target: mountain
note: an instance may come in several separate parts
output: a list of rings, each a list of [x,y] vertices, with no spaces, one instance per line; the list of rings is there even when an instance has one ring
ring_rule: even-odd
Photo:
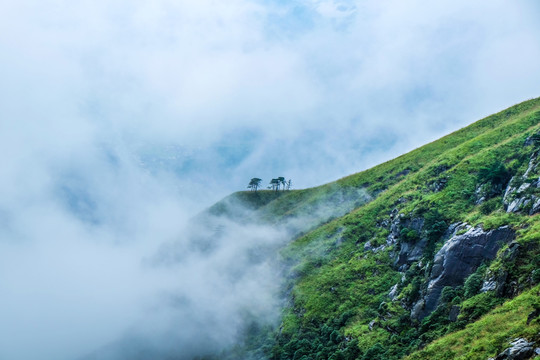
[[[383,164],[325,185],[305,190],[238,192],[217,203],[198,217],[224,217],[239,223],[265,224],[288,229],[292,240],[279,250],[284,267],[283,306],[279,327],[260,327],[247,333],[244,344],[225,357],[308,360],[325,359],[488,359],[532,358],[540,343],[540,156],[540,98],[523,102]]]

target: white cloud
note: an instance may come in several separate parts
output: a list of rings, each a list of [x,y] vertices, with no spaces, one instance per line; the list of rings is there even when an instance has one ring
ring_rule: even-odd
[[[342,18],[347,17],[353,14],[356,9],[354,5],[350,4],[355,2],[349,1],[344,1],[327,0],[323,1],[319,1],[315,2],[315,7],[318,13],[325,17],[334,18]]]
[[[0,357],[30,347],[60,356],[87,350],[111,340],[136,321],[147,298],[182,285],[174,280],[175,272],[150,273],[140,267],[141,259],[160,245],[177,237],[186,219],[230,191],[245,188],[248,178],[286,176],[298,187],[320,184],[376,164],[517,102],[539,95],[540,82],[538,6],[532,1],[441,1],[291,1],[116,1],[19,0],[0,4],[0,150],[3,155],[0,177],[0,274],[4,295],[0,298],[1,332],[11,334],[0,347]],[[201,287],[201,295],[216,296],[206,287]],[[65,338],[71,336],[72,349],[67,349]]]

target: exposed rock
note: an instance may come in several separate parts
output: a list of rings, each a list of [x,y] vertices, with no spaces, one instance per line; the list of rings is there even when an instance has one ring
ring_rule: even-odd
[[[530,212],[529,210],[529,215],[532,215],[537,213],[540,212],[540,198],[533,196],[534,202],[532,206]],[[540,181],[537,182],[540,184]]]
[[[515,259],[519,251],[520,245],[516,242],[514,241],[510,243],[508,247],[504,252],[503,257],[508,260],[511,261]]]
[[[364,250],[367,251],[372,250],[373,248],[372,243],[371,245],[371,241],[367,241],[364,245]]]
[[[368,327],[369,325],[369,330],[372,331],[377,325],[378,327],[378,322],[376,320],[372,320],[369,324]]]
[[[481,287],[480,292],[484,292],[491,291],[495,290],[497,287],[497,283],[495,280],[491,279],[490,280],[484,281],[483,284],[482,289]]]
[[[514,199],[507,207],[507,212],[509,213],[518,212],[521,207],[524,200],[523,198],[516,198],[518,199]]]
[[[493,184],[488,182],[479,185],[475,190],[476,204],[479,205],[485,201],[501,194],[503,190],[503,184]]]
[[[367,241],[364,245],[364,250],[367,251],[371,251],[375,253],[376,253],[385,249],[386,247],[384,244],[377,247],[374,246],[371,242],[372,241]]]
[[[535,354],[535,350],[532,343],[523,338],[518,338],[510,343],[511,347],[507,348],[496,357],[495,360],[524,360],[529,359]]]
[[[450,225],[443,235],[442,237],[444,240],[448,240],[450,238],[454,236],[459,232],[463,230],[468,230],[472,228],[473,227],[469,225],[466,223],[458,222]]]
[[[446,186],[448,182],[448,179],[446,178],[440,178],[436,180],[429,183],[428,186],[429,189],[434,192],[439,192],[443,190]]]
[[[500,271],[496,274],[490,273],[489,277],[484,281],[480,292],[495,291],[496,297],[503,297],[505,292],[506,286],[506,281],[508,277],[508,273],[505,271]]]
[[[472,228],[462,235],[454,235],[448,240],[435,256],[425,297],[414,306],[412,316],[416,313],[416,318],[421,319],[431,313],[438,306],[439,300],[442,290],[445,286],[449,286],[453,287],[462,285],[467,277],[472,274],[483,261],[494,259],[500,247],[504,244],[513,240],[515,235],[513,230],[507,226],[486,232],[481,228]],[[424,302],[421,311],[418,306],[420,302]]]
[[[527,138],[524,143],[523,146],[525,147],[533,145],[537,145],[540,144],[540,131],[528,137]]]
[[[426,316],[422,316],[425,311],[425,301],[422,299],[419,300],[419,301],[414,304],[412,309],[411,312],[411,318],[414,319],[419,319],[424,317]]]
[[[456,322],[459,314],[460,312],[460,306],[456,305],[453,305],[450,310],[448,319],[450,320],[448,321]]]
[[[397,298],[397,294],[398,286],[397,282],[391,289],[388,295],[392,301],[395,301]]]
[[[519,192],[523,192],[528,189],[531,185],[531,183],[523,183],[518,189],[517,191]]]
[[[376,247],[370,242],[372,241],[367,241],[364,245],[364,251],[371,251],[375,253],[383,250],[386,249],[386,245],[380,245]]]
[[[506,204],[507,200],[508,196],[509,198],[510,193],[514,192],[517,189],[511,185],[516,181],[517,176],[513,176],[508,183],[508,184],[503,196],[503,200]]]
[[[413,244],[405,242],[400,242],[400,252],[395,262],[395,266],[400,266],[406,264],[410,264],[421,259],[425,248],[427,245],[427,238],[423,238]]]
[[[478,205],[484,202],[486,199],[488,195],[487,194],[486,187],[488,187],[490,185],[485,183],[483,184],[481,184],[476,188],[475,193],[476,200],[475,204]]]
[[[385,249],[387,247],[384,245],[385,244],[381,245],[371,250],[375,253],[376,253]]]
[[[401,225],[402,220],[405,216],[402,214],[398,214],[397,212],[397,208],[396,208],[391,212],[390,216],[392,220],[390,226],[390,233],[387,238],[387,243],[388,245],[396,243],[398,240],[400,235]]]
[[[405,265],[409,265],[412,263],[421,259],[425,248],[427,245],[427,238],[421,238],[415,242],[407,242],[403,240],[400,241],[400,251],[395,260],[394,265],[402,268]],[[387,243],[396,242],[399,237],[401,236],[400,231],[405,228],[416,231],[420,235],[424,225],[424,219],[420,217],[410,219],[398,218],[393,222],[390,234],[387,239]]]
[[[536,152],[531,155],[531,156],[528,167],[526,171],[523,175],[524,180],[526,178],[527,178],[530,172],[536,169],[537,164],[536,160],[537,160],[538,153]]]
[[[517,176],[512,177],[508,184],[503,197],[503,205],[508,213],[521,211],[527,209],[530,215],[540,212],[540,199],[533,194],[540,184],[539,179],[531,181],[530,176],[536,172],[538,167],[538,152],[534,152],[531,156],[527,170],[525,172],[521,177]]]
[[[531,321],[532,321],[540,316],[540,308],[537,308],[530,313],[529,314],[527,318],[527,325],[529,325]]]

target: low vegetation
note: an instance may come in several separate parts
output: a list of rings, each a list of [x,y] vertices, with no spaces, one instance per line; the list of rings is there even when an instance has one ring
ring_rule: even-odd
[[[239,217],[231,209],[241,204],[250,210],[249,221],[291,226],[294,240],[280,252],[287,271],[282,295],[285,300],[281,323],[277,328],[268,327],[254,331],[236,357],[303,360],[332,359],[486,359],[502,351],[512,338],[521,337],[537,342],[540,329],[538,318],[526,323],[529,313],[540,306],[538,300],[540,273],[540,215],[536,215],[536,200],[540,198],[538,154],[540,144],[540,98],[519,104],[381,165],[316,188],[283,192],[269,191],[248,191],[234,194],[209,210],[212,214]],[[449,238],[466,234],[471,229],[487,232],[504,226],[511,227],[516,239],[502,244],[494,259],[487,259],[459,282],[442,289],[435,308],[426,315],[416,315],[429,294],[428,284],[433,280],[435,257]]]

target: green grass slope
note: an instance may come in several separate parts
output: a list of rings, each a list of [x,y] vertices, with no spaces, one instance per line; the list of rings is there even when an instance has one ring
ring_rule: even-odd
[[[268,359],[400,359],[410,355],[414,359],[438,353],[439,357],[470,356],[471,351],[494,356],[509,335],[536,337],[538,322],[522,325],[538,290],[528,290],[540,281],[540,215],[528,215],[536,200],[540,197],[540,188],[535,185],[540,175],[536,154],[540,147],[540,99],[533,99],[507,109],[397,158],[370,169],[315,188],[278,193],[266,192],[242,192],[234,194],[211,209],[215,214],[237,216],[236,205],[250,207],[252,220],[285,226],[293,219],[303,219],[295,229],[295,238],[280,254],[290,270],[283,292],[289,305],[284,309],[280,327],[258,344]],[[517,233],[512,250],[505,245],[494,260],[486,262],[458,286],[445,288],[439,306],[428,316],[421,319],[411,317],[411,310],[426,293],[435,254],[448,238],[444,236],[450,224],[464,223],[487,230],[507,225]],[[396,258],[403,244],[416,244],[424,240],[421,257],[405,267],[396,265]],[[480,292],[481,282],[502,276],[505,290]],[[464,335],[477,336],[474,345],[445,346]],[[398,230],[397,242],[387,242],[393,224]],[[512,331],[495,324],[505,319],[512,322]],[[514,199],[517,211],[508,213],[506,209]],[[406,228],[415,221],[421,221],[421,228]],[[451,320],[450,312],[457,308],[460,316]],[[394,288],[393,299],[387,294]],[[415,352],[424,347],[424,352]]]
[[[427,360],[431,359],[444,360],[460,359],[465,360],[484,360],[497,355],[509,346],[509,341],[518,338],[525,338],[536,342],[540,341],[540,322],[538,318],[534,319],[527,324],[527,315],[536,309],[540,308],[540,286],[536,287],[499,306],[477,321],[468,325],[464,329],[445,336],[428,345],[425,349],[418,351],[407,357],[408,360]]]

